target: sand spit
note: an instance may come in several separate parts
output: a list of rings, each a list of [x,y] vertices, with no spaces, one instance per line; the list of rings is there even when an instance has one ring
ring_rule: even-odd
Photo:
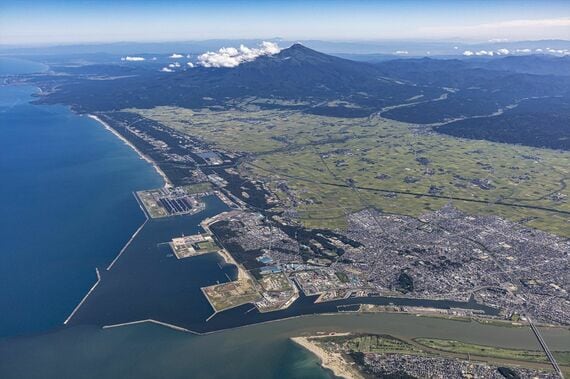
[[[332,371],[336,376],[348,379],[363,379],[363,377],[350,363],[346,361],[340,353],[328,351],[319,346],[320,345],[310,340],[337,335],[345,335],[349,333],[337,333],[332,334],[304,337],[292,337],[291,340],[308,350],[318,357],[321,362],[321,366]]]

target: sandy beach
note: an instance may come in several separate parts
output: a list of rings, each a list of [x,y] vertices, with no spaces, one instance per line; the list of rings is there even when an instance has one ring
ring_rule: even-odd
[[[218,253],[224,260],[227,264],[232,264],[236,266],[238,270],[238,276],[236,280],[244,280],[251,279],[248,273],[239,265],[237,263],[228,251],[224,249],[222,249],[218,251]]]
[[[154,161],[149,157],[144,154],[135,146],[119,133],[102,120],[96,116],[91,114],[87,114],[89,118],[93,119],[99,123],[104,126],[104,128],[110,131],[122,141],[130,147],[143,159],[152,165],[157,173],[163,178],[165,188],[166,187],[171,187],[173,186],[169,179],[166,175]]]
[[[311,339],[321,338],[336,335],[345,335],[349,333],[337,333],[331,334],[317,336],[303,337],[292,337],[291,340],[308,350],[318,357],[321,363],[321,366],[332,371],[336,376],[348,379],[363,379],[362,375],[344,359],[340,353],[331,352],[324,349],[317,344],[311,341]]]

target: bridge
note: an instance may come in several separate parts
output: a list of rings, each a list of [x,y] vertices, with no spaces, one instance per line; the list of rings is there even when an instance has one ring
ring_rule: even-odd
[[[552,365],[554,369],[561,379],[564,379],[564,376],[559,366],[554,357],[543,338],[538,329],[534,324],[529,316],[526,316],[528,322],[532,330],[539,342],[541,346]]]

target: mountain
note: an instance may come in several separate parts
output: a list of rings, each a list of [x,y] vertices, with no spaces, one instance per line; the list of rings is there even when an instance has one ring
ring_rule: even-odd
[[[409,81],[419,84],[431,86],[450,87],[464,89],[471,87],[502,87],[503,79],[508,77],[525,78],[535,77],[538,82],[543,82],[537,76],[551,75],[566,76],[570,75],[570,57],[556,57],[540,55],[531,55],[527,56],[511,56],[495,59],[489,59],[476,61],[457,59],[435,59],[431,58],[411,59],[402,59],[380,62],[374,64],[382,74],[396,79]]]
[[[423,86],[445,88],[449,91],[445,98],[439,101],[423,102],[413,106],[397,108],[384,113],[383,116],[401,121],[424,124],[440,123],[452,119],[495,114],[501,109],[510,112],[512,107],[518,106],[523,100],[531,98],[548,98],[550,102],[562,97],[566,99],[570,97],[570,76],[551,75],[550,71],[563,72],[570,68],[570,62],[565,58],[543,57],[510,57],[492,60],[474,62],[463,60],[441,60],[428,58],[397,60],[379,63],[375,65],[384,76]],[[543,100],[540,105],[540,109],[548,107]],[[549,75],[536,74],[543,71]],[[516,119],[520,121],[520,115]]]
[[[498,70],[509,71],[520,73],[536,74],[541,75],[555,75],[570,76],[570,56],[564,56],[560,57],[545,55],[526,55],[524,56],[511,56],[496,60],[489,61],[485,65],[486,68]]]
[[[83,76],[63,77],[55,75],[48,79],[58,82],[47,89],[48,95],[41,98],[42,102],[71,104],[75,109],[86,112],[115,110],[131,107],[148,108],[161,105],[191,107],[226,106],[227,100],[254,96],[263,99],[276,99],[299,100],[309,104],[303,108],[306,112],[350,117],[365,116],[385,106],[400,104],[413,97],[435,98],[442,93],[441,89],[422,87],[403,83],[384,77],[378,68],[371,64],[352,61],[320,53],[299,44],[295,44],[273,56],[262,56],[253,61],[244,63],[234,68],[210,68],[200,67],[168,73],[139,69],[135,76],[131,71],[128,76],[109,80],[94,80]],[[330,106],[326,103],[342,101],[350,104]],[[116,68],[110,66],[108,70],[115,72]],[[44,84],[47,78],[39,78]],[[269,108],[276,105],[262,105]]]
[[[382,117],[418,124],[446,124],[437,128],[439,132],[462,137],[561,149],[570,149],[568,142],[570,119],[570,75],[565,75],[570,65],[568,57],[559,58],[539,56],[516,57],[488,60],[401,59],[376,63],[357,62],[321,53],[298,43],[274,55],[261,57],[233,68],[188,68],[169,73],[159,72],[158,67],[151,65],[92,65],[73,67],[52,67],[54,73],[34,75],[27,78],[43,89],[39,102],[68,104],[80,112],[112,111],[128,108],[150,108],[163,105],[191,108],[229,109],[244,100],[263,109],[283,109],[336,117],[365,117],[391,106],[402,105],[382,112]]]
[[[261,57],[252,62],[243,64],[234,69],[222,69],[218,74],[216,84],[228,92],[239,88],[237,96],[271,97],[308,100],[314,98],[317,102],[342,100],[355,104],[365,109],[364,114],[372,113],[367,109],[378,109],[387,105],[398,104],[411,97],[419,95],[434,96],[439,95],[441,91],[426,90],[412,85],[398,83],[393,80],[384,78],[375,66],[367,63],[357,62],[320,53],[296,43],[276,55]],[[202,69],[207,78],[213,74]]]

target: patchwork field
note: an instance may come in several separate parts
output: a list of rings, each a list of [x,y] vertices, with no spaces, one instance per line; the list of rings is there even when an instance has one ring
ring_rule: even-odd
[[[479,345],[456,341],[440,339],[417,338],[413,340],[420,345],[432,349],[443,352],[449,352],[458,354],[475,355],[494,358],[534,362],[549,363],[548,359],[543,351],[535,351],[515,349],[511,349],[496,347]],[[559,364],[564,365],[570,364],[570,352],[553,352]]]
[[[540,369],[544,375],[551,370],[548,358],[542,350],[531,350],[515,349],[480,345],[457,341],[427,338],[402,339],[387,335],[354,335],[321,336],[309,338],[310,341],[319,345],[327,351],[338,351],[346,354],[357,353],[371,354],[380,354],[385,359],[396,356],[407,357],[416,357],[411,360],[419,363],[423,360],[428,363],[430,358],[447,359],[449,364],[465,361],[472,363],[485,362],[490,365],[511,366],[517,369],[524,367],[531,369]],[[564,371],[568,371],[568,351],[558,351],[553,353]],[[473,370],[468,364],[466,368]],[[475,376],[479,377],[489,377],[487,376]]]
[[[491,214],[525,223],[529,226],[570,237],[570,206],[567,182],[570,178],[570,152],[456,138],[435,133],[428,128],[381,118],[376,116],[365,118],[338,118],[304,114],[296,111],[260,110],[250,100],[229,111],[195,110],[167,107],[131,111],[207,141],[221,149],[249,153],[248,158],[243,160],[239,168],[242,175],[263,180],[279,196],[285,208],[293,210],[306,226],[339,229],[346,227],[346,214],[371,206],[387,212],[416,216],[441,207],[451,200],[456,207],[469,212]]]

